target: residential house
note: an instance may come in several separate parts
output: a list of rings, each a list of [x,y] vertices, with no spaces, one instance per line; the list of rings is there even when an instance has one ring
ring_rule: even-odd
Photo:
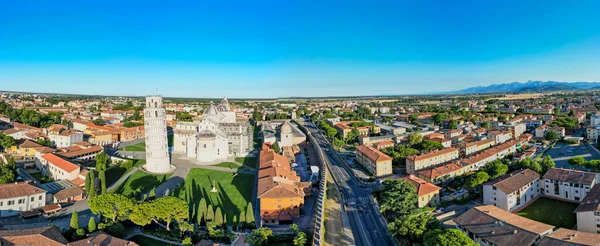
[[[596,246],[600,245],[600,235],[595,233],[589,233],[580,231],[576,231],[563,228],[559,228],[551,233],[544,236],[538,245],[543,246]]]
[[[585,197],[574,211],[576,215],[577,221],[577,230],[580,231],[592,233],[596,233],[600,234],[600,185],[596,185],[590,189]]]
[[[81,200],[84,198],[84,190],[77,186],[76,186],[58,191],[53,197],[53,202],[58,204],[71,203]]]
[[[592,172],[588,172],[576,170],[553,168],[544,173],[543,182],[544,187],[543,192],[548,197],[575,202],[580,202],[597,182],[597,174]]]
[[[54,226],[45,226],[41,227],[26,229],[4,230],[0,230],[0,241],[2,245],[32,245],[55,246],[62,246],[67,244],[68,242],[58,229]]]
[[[456,224],[456,228],[466,233],[468,237],[472,239],[477,243],[483,246],[528,246],[537,245],[543,237],[553,231],[554,226],[549,225],[526,218],[491,205],[485,205],[471,208],[453,220]]]
[[[44,206],[46,202],[46,191],[27,182],[15,182],[17,183],[0,184],[0,217],[16,216],[21,212],[27,211],[39,208]]]
[[[65,244],[68,246],[139,246],[135,242],[122,239],[115,237],[101,231],[95,233],[91,233],[88,238],[87,238],[72,242]]]
[[[511,212],[522,207],[529,202],[531,202],[542,194],[540,187],[540,175],[537,173],[529,169],[525,169],[521,170],[517,170],[498,178],[488,182],[483,185],[483,200],[484,204],[490,204],[507,211]]]
[[[405,158],[406,162],[406,170],[408,174],[416,174],[417,171],[455,160],[459,158],[459,150],[456,148],[447,148],[442,150],[432,151],[424,154],[408,156]]]
[[[68,130],[64,129],[58,132],[49,132],[48,136],[53,143],[57,148],[63,148],[71,146],[75,143],[78,142],[82,142],[83,140],[83,133],[78,131],[72,130]]]
[[[444,183],[448,181],[452,180],[456,177],[464,174],[465,170],[459,163],[454,162],[442,166],[425,169],[417,172],[417,176],[429,182],[436,184]]]
[[[441,188],[414,175],[411,175],[401,178],[412,184],[416,188],[418,199],[418,207],[421,208],[427,206],[434,207],[440,205],[440,197],[439,192]]]
[[[372,147],[363,145],[356,146],[356,159],[361,165],[375,176],[380,177],[388,176],[392,174],[392,158],[388,156],[379,150]]]
[[[41,158],[36,158],[36,166],[41,170],[44,175],[48,175],[57,180],[63,179],[67,180],[72,181],[79,178],[80,168],[79,166],[56,155],[52,153],[48,153],[41,156]]]

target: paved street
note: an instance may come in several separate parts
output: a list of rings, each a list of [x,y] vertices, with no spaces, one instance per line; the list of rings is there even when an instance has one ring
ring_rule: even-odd
[[[379,213],[377,207],[371,197],[371,189],[361,187],[349,168],[336,157],[334,151],[324,137],[312,122],[304,121],[305,125],[318,142],[319,147],[325,152],[325,157],[334,178],[341,190],[344,202],[344,206],[354,238],[356,245],[395,245],[395,240],[387,234],[387,227]]]

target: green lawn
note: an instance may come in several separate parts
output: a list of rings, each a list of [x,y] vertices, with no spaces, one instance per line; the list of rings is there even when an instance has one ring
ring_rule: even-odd
[[[112,167],[108,169],[107,170],[105,174],[107,181],[107,187],[108,187],[118,180],[123,175],[128,172],[135,166],[135,167],[139,167],[143,166],[146,162],[145,160],[128,160],[120,165],[119,167]]]
[[[142,235],[138,235],[129,239],[129,240],[134,242],[141,246],[157,246],[168,245],[170,246],[172,244],[166,244],[165,242],[159,241]]]
[[[127,145],[123,147],[123,150],[126,151],[137,151],[144,152],[145,150],[145,142],[141,142],[133,145]]]
[[[214,165],[213,166],[228,168],[232,168],[232,171],[237,170],[240,166],[239,164],[231,162],[224,162]]]
[[[235,172],[224,172],[198,168],[193,168],[190,172],[185,180],[183,185],[175,191],[175,195],[187,201],[192,206],[191,210],[195,211],[201,198],[204,197],[208,204],[212,204],[213,208],[220,207],[222,211],[227,218],[227,221],[232,221],[234,215],[238,217],[241,211],[246,209],[248,202],[252,200],[252,194],[255,177],[249,174],[243,174],[239,173],[234,177]],[[211,192],[213,180],[215,181],[218,192],[215,193]]]
[[[258,162],[256,157],[238,157],[234,159],[236,160],[234,161],[241,163],[246,166],[253,168],[256,168],[258,163],[256,162]]]
[[[37,180],[42,184],[52,182],[54,181],[51,177],[43,175],[41,172],[37,172],[39,173],[30,173],[31,176]]]
[[[137,193],[145,193],[149,192],[168,179],[172,174],[159,174],[161,175],[150,174],[139,170],[130,175],[126,181],[121,184],[114,192],[127,196],[131,196]]]
[[[544,223],[552,225],[563,228],[572,229],[576,226],[577,223],[576,216],[573,212],[578,205],[574,203],[571,203],[544,198],[539,198],[538,200],[531,204],[523,210],[518,213],[518,215],[534,220]]]

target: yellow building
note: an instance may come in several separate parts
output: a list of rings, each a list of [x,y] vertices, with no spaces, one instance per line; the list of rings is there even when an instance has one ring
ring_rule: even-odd
[[[441,188],[435,185],[413,175],[409,175],[409,176],[401,178],[414,185],[416,189],[418,197],[418,207],[421,208],[427,206],[434,207],[440,205],[440,197],[439,192]]]
[[[444,149],[430,152],[420,155],[406,156],[406,169],[407,173],[412,174],[416,174],[416,170],[417,171],[424,169],[455,160],[459,158],[459,150],[456,148],[448,148]]]
[[[356,147],[357,152],[356,155],[358,162],[375,176],[380,177],[387,176],[393,174],[392,169],[392,161],[393,159],[380,151],[370,146],[361,145]]]
[[[7,153],[17,157],[30,158],[31,158],[35,157],[35,153],[36,153],[35,149],[37,148],[41,148],[45,147],[33,141],[26,139],[24,139],[22,140],[17,141],[17,145],[8,148]]]

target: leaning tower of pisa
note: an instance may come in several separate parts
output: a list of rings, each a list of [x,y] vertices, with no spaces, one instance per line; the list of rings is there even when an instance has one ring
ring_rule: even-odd
[[[146,163],[145,168],[148,172],[157,173],[166,173],[171,171],[170,158],[169,158],[167,134],[166,119],[166,111],[163,105],[163,101],[161,96],[146,96],[146,105],[144,109],[145,145],[146,143]]]

